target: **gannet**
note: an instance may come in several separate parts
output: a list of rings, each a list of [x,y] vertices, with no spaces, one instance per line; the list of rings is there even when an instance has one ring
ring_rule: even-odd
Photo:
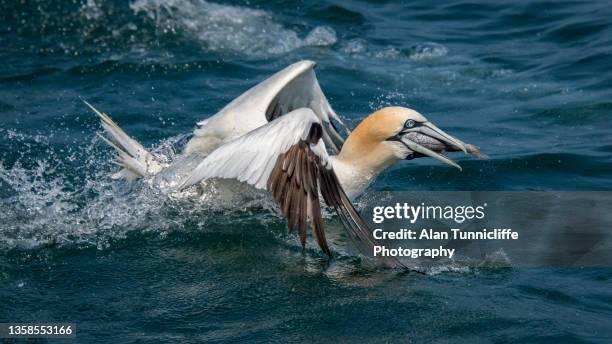
[[[447,134],[414,110],[402,107],[385,107],[369,115],[351,132],[332,109],[322,92],[314,72],[314,62],[302,61],[288,67],[247,91],[210,118],[199,122],[193,138],[187,143],[181,158],[170,165],[165,165],[117,126],[109,117],[85,102],[100,118],[107,137],[102,138],[117,151],[116,162],[124,168],[113,176],[130,180],[140,177],[162,174],[165,169],[180,169],[182,174],[176,178],[173,189],[179,191],[208,179],[235,179],[271,193],[278,204],[290,230],[297,228],[301,243],[305,246],[307,222],[310,222],[317,244],[324,253],[331,254],[325,235],[321,212],[320,195],[327,205],[336,211],[349,235],[363,252],[371,256],[373,247],[378,244],[352,203],[380,173],[397,161],[429,156],[458,169],[462,167],[440,153],[447,151],[460,151],[479,156],[479,149]],[[384,264],[396,267],[405,267],[397,259],[385,257]],[[333,121],[344,127],[348,137],[344,140]],[[337,155],[330,155],[327,151],[328,146]],[[341,144],[341,150],[335,145],[334,140]]]

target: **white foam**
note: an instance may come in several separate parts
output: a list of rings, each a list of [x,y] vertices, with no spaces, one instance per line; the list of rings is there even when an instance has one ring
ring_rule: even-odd
[[[442,57],[448,55],[448,49],[444,46],[440,44],[431,42],[426,42],[413,45],[410,49],[409,57],[413,60],[421,60],[432,59]]]
[[[239,6],[222,5],[201,0],[137,0],[129,5],[135,14],[143,14],[149,19],[155,22],[157,29],[165,33],[170,32],[180,32],[204,44],[208,50],[225,53],[235,53],[259,57],[286,53],[304,46],[328,46],[337,42],[336,33],[331,27],[325,26],[315,27],[304,39],[300,38],[297,32],[285,27],[266,11]]]
[[[394,47],[389,47],[382,49],[378,50],[374,53],[374,57],[378,58],[389,59],[395,59],[401,57],[402,55],[401,51]]]
[[[81,13],[89,20],[95,20],[100,18],[103,16],[103,12],[96,2],[95,0],[87,0],[81,7]]]
[[[361,55],[367,52],[367,43],[364,39],[360,38],[353,38],[344,43],[340,49],[343,52],[347,54],[356,55]]]
[[[327,26],[318,26],[313,29],[306,37],[304,40],[304,45],[315,46],[329,46],[335,44],[337,41],[337,36],[335,31],[331,27]]]
[[[0,249],[21,248],[35,248],[51,244],[61,246],[67,245],[92,246],[102,249],[107,248],[112,240],[124,238],[131,232],[150,232],[166,235],[169,231],[186,230],[181,221],[189,221],[189,228],[204,228],[212,213],[220,213],[224,216],[231,217],[245,210],[234,206],[237,202],[247,207],[273,207],[273,201],[257,193],[242,189],[231,197],[226,193],[222,195],[219,186],[213,183],[196,198],[188,199],[170,198],[148,181],[131,184],[110,180],[110,171],[116,168],[110,163],[108,147],[94,138],[89,144],[71,151],[51,149],[48,138],[0,129],[0,139],[8,139],[19,144],[19,151],[22,157],[10,166],[0,160],[0,184],[3,189],[1,194],[0,211],[4,216],[0,228]],[[157,147],[156,152],[168,151],[173,138]],[[255,218],[265,221],[271,212],[263,212]],[[44,158],[35,158],[41,151],[45,151]],[[249,199],[235,200],[238,194]]]

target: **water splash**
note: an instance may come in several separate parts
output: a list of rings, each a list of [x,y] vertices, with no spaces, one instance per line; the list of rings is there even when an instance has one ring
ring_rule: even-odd
[[[0,138],[12,142],[14,150],[22,154],[14,161],[0,160],[1,203],[0,248],[6,249],[17,248],[31,249],[50,245],[107,248],[113,240],[124,238],[129,233],[134,231],[143,233],[152,232],[162,236],[171,231],[211,231],[209,224],[219,218],[232,217],[246,209],[262,208],[267,211],[251,213],[254,220],[260,223],[279,219],[273,210],[274,202],[255,190],[234,190],[219,186],[217,182],[210,182],[193,198],[168,197],[149,180],[132,184],[118,182],[110,179],[109,150],[97,139],[92,139],[87,145],[70,152],[50,146],[54,134],[47,136],[25,134],[11,130],[0,130]],[[167,153],[166,158],[171,159],[172,146],[182,138],[174,137],[163,142],[153,149],[158,154]],[[237,194],[243,207],[235,208]],[[45,158],[40,158],[40,151],[45,151]]]
[[[317,26],[302,40],[296,31],[286,28],[265,11],[238,6],[223,5],[200,0],[137,0],[129,5],[135,14],[143,14],[150,20],[154,22],[157,29],[163,33],[175,33],[180,32],[204,44],[208,50],[223,53],[234,53],[254,57],[262,57],[286,53],[304,46],[329,46],[335,44],[337,40],[336,33],[330,26]]]
[[[448,49],[444,46],[440,44],[431,42],[427,42],[413,45],[409,50],[408,54],[410,59],[418,61],[423,60],[432,59],[442,57],[448,55]]]
[[[331,46],[337,42],[337,38],[335,30],[329,26],[317,26],[305,37],[304,41],[304,45],[313,46]]]
[[[369,45],[367,41],[361,38],[353,38],[340,44],[339,51],[348,55],[371,58],[391,60],[398,59],[407,59],[414,62],[428,61],[446,57],[449,52],[448,48],[442,44],[431,42],[417,43],[406,49],[399,49],[394,46],[388,46],[378,47]]]

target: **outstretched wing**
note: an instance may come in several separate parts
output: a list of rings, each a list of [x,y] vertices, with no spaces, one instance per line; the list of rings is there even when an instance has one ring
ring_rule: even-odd
[[[316,64],[310,61],[304,61],[294,65],[295,69],[288,79],[287,77],[279,83],[280,88],[274,97],[269,103],[266,110],[266,120],[271,121],[296,109],[303,107],[311,108],[323,123],[323,131],[322,136],[326,144],[337,152],[339,148],[335,145],[334,140],[344,143],[343,137],[334,123],[335,120],[345,131],[348,136],[350,132],[347,127],[331,107],[322,90],[318,82],[314,69]]]
[[[204,159],[181,185],[180,189],[209,178],[227,178],[240,180],[270,192],[278,203],[287,222],[290,231],[297,228],[302,245],[305,245],[307,223],[309,219],[319,247],[326,253],[330,254],[325,235],[319,197],[319,191],[327,205],[334,208],[340,217],[351,238],[357,241],[359,248],[370,256],[376,242],[367,226],[352,204],[339,183],[322,140],[323,130],[320,119],[309,109],[298,109],[248,134],[220,147]],[[403,266],[398,261],[394,261],[393,266]]]
[[[212,152],[196,167],[188,178],[181,184],[181,188],[198,183],[200,181],[215,177],[229,179],[236,179],[250,184],[260,189],[266,189],[267,181],[270,174],[279,155],[287,151],[290,147],[307,138],[311,126],[315,124],[320,125],[320,121],[311,110],[303,108],[292,112],[273,122],[260,127],[242,136],[224,144]]]
[[[313,61],[300,61],[287,67],[250,89],[234,100],[212,117],[198,123],[200,127],[194,131],[195,137],[209,135],[211,127],[229,133],[220,133],[220,135],[231,135],[230,132],[236,132],[240,135],[273,121],[294,110],[301,108],[308,108],[313,111],[320,121],[323,129],[322,137],[327,145],[337,152],[338,148],[335,142],[342,144],[345,139],[338,129],[340,125],[347,136],[351,132],[331,107],[318,82],[314,69],[316,65]]]

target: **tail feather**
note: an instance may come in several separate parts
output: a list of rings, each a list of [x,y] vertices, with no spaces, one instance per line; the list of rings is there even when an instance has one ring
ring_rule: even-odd
[[[161,170],[162,166],[156,161],[155,157],[140,144],[129,136],[106,114],[99,111],[86,101],[82,101],[100,118],[102,126],[105,131],[106,136],[98,134],[101,139],[116,150],[116,154],[115,158],[112,162],[123,168],[120,171],[112,175],[112,179],[125,179],[131,181],[149,175],[155,174]]]

